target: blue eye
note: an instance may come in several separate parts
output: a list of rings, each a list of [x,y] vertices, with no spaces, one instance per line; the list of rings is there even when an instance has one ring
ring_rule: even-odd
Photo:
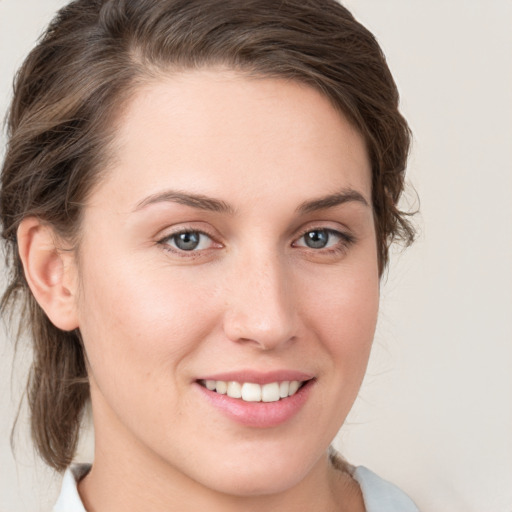
[[[329,241],[330,237],[330,233],[326,230],[314,230],[308,232],[304,235],[303,235],[305,243],[309,248],[317,249],[326,247]]]
[[[335,230],[322,228],[323,229],[313,229],[305,232],[295,244],[297,246],[307,247],[311,249],[326,249],[338,245],[343,242],[347,245],[350,241],[349,237]]]
[[[207,235],[198,231],[185,231],[183,232],[177,233],[165,238],[162,242],[163,243],[172,247],[171,248],[181,251],[193,251],[206,249],[210,247],[212,243],[212,239]]]

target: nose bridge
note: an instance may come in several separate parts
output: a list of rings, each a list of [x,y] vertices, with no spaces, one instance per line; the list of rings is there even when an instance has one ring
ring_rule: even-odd
[[[240,257],[234,266],[230,286],[230,298],[229,305],[225,315],[225,332],[228,338],[234,341],[249,341],[259,345],[265,349],[271,349],[289,341],[295,336],[296,322],[296,313],[293,302],[289,270],[276,250],[260,247],[248,257]]]

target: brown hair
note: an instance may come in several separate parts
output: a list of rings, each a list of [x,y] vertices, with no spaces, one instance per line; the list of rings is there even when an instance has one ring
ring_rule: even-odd
[[[398,92],[380,47],[371,33],[335,0],[140,0],[75,0],[61,10],[18,72],[8,123],[9,142],[2,171],[1,218],[11,280],[0,305],[4,312],[19,301],[23,307],[20,323],[30,327],[34,348],[34,359],[28,384],[28,393],[33,439],[42,458],[55,469],[62,470],[73,460],[83,409],[89,395],[84,355],[79,333],[61,331],[50,322],[29,291],[18,252],[16,234],[21,219],[34,215],[52,226],[59,235],[75,241],[80,225],[81,205],[98,179],[108,157],[109,128],[124,102],[140,81],[167,71],[221,65],[258,76],[281,77],[306,83],[322,92],[354,124],[366,140],[373,171],[372,195],[381,273],[387,264],[389,245],[397,238],[411,243],[414,231],[397,205],[402,192],[410,138],[409,128],[398,110]]]

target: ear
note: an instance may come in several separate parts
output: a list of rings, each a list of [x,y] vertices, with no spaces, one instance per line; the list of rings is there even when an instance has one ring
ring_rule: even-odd
[[[78,320],[76,299],[77,289],[77,276],[74,252],[61,250],[57,244],[58,238],[52,228],[35,217],[28,217],[21,222],[17,232],[18,248],[26,279],[34,297],[54,325],[63,330],[69,331],[78,327]]]

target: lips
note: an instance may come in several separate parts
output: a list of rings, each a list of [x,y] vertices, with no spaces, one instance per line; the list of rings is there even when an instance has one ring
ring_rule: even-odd
[[[285,371],[267,373],[239,372],[212,376],[196,380],[196,387],[212,406],[230,419],[245,426],[263,428],[276,427],[292,419],[301,409],[306,402],[316,380],[313,376],[300,372]]]

